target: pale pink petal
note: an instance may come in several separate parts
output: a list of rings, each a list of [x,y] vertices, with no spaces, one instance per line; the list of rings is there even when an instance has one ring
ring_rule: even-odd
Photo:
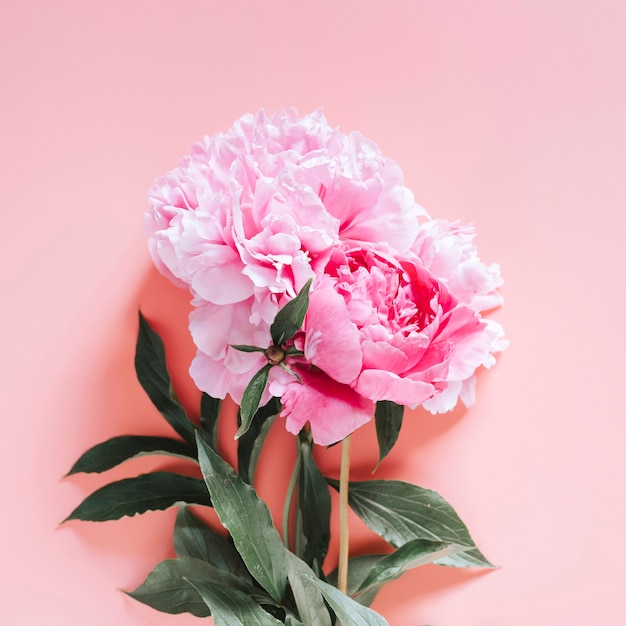
[[[266,361],[262,354],[248,354],[248,368],[240,373],[225,367],[223,360],[215,360],[199,351],[192,362],[189,372],[198,388],[215,398],[225,398],[227,394],[231,396],[235,402],[240,403],[244,391],[255,373],[265,365]],[[261,397],[261,405],[267,404],[271,397],[269,389],[267,386]]]
[[[250,279],[242,273],[243,265],[240,260],[232,263],[199,269],[192,277],[191,286],[195,293],[204,300],[220,305],[226,305],[240,302],[250,297],[253,293],[254,285]]]
[[[258,346],[264,348],[268,347],[271,341],[268,324],[250,324],[250,318],[252,314],[253,298],[236,304],[222,306],[206,302],[195,301],[196,306],[190,315],[190,330],[196,346],[204,353],[215,359],[224,359],[229,344],[238,344]]]
[[[209,303],[205,303],[191,311],[189,326],[195,345],[204,353],[214,359],[222,359],[225,355],[231,333],[236,305],[220,306]]]
[[[486,332],[490,339],[490,352],[493,353],[488,355],[482,365],[487,368],[489,368],[495,364],[496,360],[494,354],[503,351],[509,346],[509,340],[504,335],[504,330],[500,324],[494,320],[490,319],[485,319],[483,320],[486,324]]]
[[[467,379],[462,382],[462,386],[459,397],[467,409],[474,405],[476,396],[475,395],[475,390],[476,376],[472,375]]]
[[[424,408],[433,414],[438,414],[447,412],[451,410],[456,406],[458,398],[462,388],[462,384],[461,381],[453,381],[448,383],[447,387],[437,393],[429,399],[423,402]]]

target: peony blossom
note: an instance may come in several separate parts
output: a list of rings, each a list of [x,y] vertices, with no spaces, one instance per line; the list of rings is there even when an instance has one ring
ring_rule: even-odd
[[[436,279],[421,263],[417,256],[395,257],[378,246],[361,246],[345,250],[337,250],[311,295],[304,335],[304,359],[294,358],[290,365],[302,381],[286,374],[281,375],[272,382],[269,391],[282,398],[288,431],[299,432],[306,414],[315,441],[324,445],[340,440],[353,430],[353,424],[336,416],[345,415],[360,416],[360,423],[367,421],[363,413],[364,401],[390,400],[399,404],[415,406],[470,378],[476,369],[487,360],[491,349],[491,339],[479,314],[466,304],[460,303],[442,282]],[[328,409],[309,410],[322,387],[335,404]],[[315,385],[308,383],[312,365],[316,373]]]
[[[346,135],[329,127],[320,110],[301,119],[294,110],[280,111],[270,119],[262,112],[242,117],[228,133],[217,135],[193,146],[191,154],[183,159],[179,168],[158,179],[149,193],[150,209],[145,218],[145,228],[150,236],[149,247],[157,267],[176,282],[187,284],[199,299],[220,305],[242,302],[253,296],[263,298],[267,293],[295,295],[296,291],[326,260],[332,248],[343,240],[366,241],[385,240],[401,253],[409,249],[418,233],[417,217],[426,215],[403,184],[401,171],[395,162],[385,158],[374,144],[357,133]]]
[[[504,301],[498,290],[502,283],[498,264],[486,265],[480,261],[476,247],[473,243],[474,231],[471,226],[464,226],[441,219],[424,222],[412,247],[412,251],[417,254],[424,265],[438,280],[442,281],[456,298],[479,313],[498,307]],[[475,400],[474,388],[475,384],[475,376],[473,372],[470,376],[459,380],[449,380],[446,388],[422,404],[431,413],[442,413],[453,409],[460,398],[467,408],[472,406]],[[489,338],[490,349],[481,365],[488,368],[495,364],[494,354],[503,350],[508,346],[508,341],[504,337],[504,332],[500,324],[490,319],[482,319],[485,323],[484,333]]]
[[[494,362],[493,354],[505,346],[500,325],[482,318],[481,313],[501,303],[499,269],[480,262],[472,241],[473,229],[429,218],[404,185],[399,165],[383,156],[375,144],[356,133],[347,135],[329,127],[321,111],[299,118],[293,109],[267,117],[263,112],[242,117],[226,134],[219,134],[196,145],[177,169],[157,180],[149,195],[150,207],[145,219],[151,253],[158,269],[177,283],[188,286],[194,298],[190,329],[198,351],[190,371],[199,388],[217,398],[229,394],[239,403],[249,380],[267,361],[262,352],[243,352],[231,347],[240,344],[268,348],[271,343],[270,327],[278,311],[311,279],[310,305],[301,331],[285,347],[298,348],[280,367],[273,367],[261,402],[279,396],[288,431],[298,433],[308,422],[314,441],[325,446],[340,440],[373,417],[375,402],[385,400],[438,412],[453,408],[459,398],[468,406],[473,402],[474,371]]]

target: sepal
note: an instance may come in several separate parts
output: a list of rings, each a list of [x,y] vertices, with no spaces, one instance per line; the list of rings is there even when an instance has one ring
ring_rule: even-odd
[[[312,279],[309,279],[296,296],[278,311],[270,328],[270,332],[274,346],[280,346],[284,343],[292,338],[302,326],[309,306],[309,291],[312,284]]]

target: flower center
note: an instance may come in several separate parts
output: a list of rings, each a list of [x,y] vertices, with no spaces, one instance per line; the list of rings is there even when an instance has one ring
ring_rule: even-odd
[[[436,284],[425,269],[408,260],[399,262],[388,257],[384,252],[366,248],[348,250],[343,263],[338,263],[334,270],[337,280],[335,288],[344,298],[352,321],[361,329],[368,327],[382,329],[391,335],[401,333],[406,336],[421,331],[432,322],[434,315],[432,308],[433,299],[437,293]]]

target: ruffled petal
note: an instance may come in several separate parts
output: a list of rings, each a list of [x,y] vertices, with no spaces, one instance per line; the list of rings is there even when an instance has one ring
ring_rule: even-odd
[[[286,429],[296,435],[308,421],[314,442],[320,445],[330,445],[343,439],[359,427],[371,420],[374,414],[375,406],[374,402],[361,396],[348,386],[339,383],[318,370],[297,369],[303,383],[296,381],[286,386],[281,399],[283,407],[281,414],[286,420]]]
[[[401,377],[391,372],[383,370],[367,369],[360,375],[356,383],[355,388],[358,393],[374,401],[387,400],[406,405],[417,405],[432,396],[437,388],[431,383],[420,380],[414,380],[408,377]]]
[[[348,384],[355,380],[361,370],[362,356],[360,345],[360,336],[357,328],[350,320],[343,298],[331,288],[323,288],[310,293],[310,303],[306,320],[306,337],[304,350],[306,358],[314,365],[325,372],[332,378],[338,382]]]
[[[190,366],[190,374],[199,389],[215,398],[225,398],[228,393],[236,403],[240,403],[244,391],[252,377],[265,363],[264,357],[259,354],[248,355],[250,364],[247,370],[242,372],[235,372],[225,367],[223,360],[215,360],[199,351]],[[271,397],[267,388],[261,398],[261,404],[267,403]]]

